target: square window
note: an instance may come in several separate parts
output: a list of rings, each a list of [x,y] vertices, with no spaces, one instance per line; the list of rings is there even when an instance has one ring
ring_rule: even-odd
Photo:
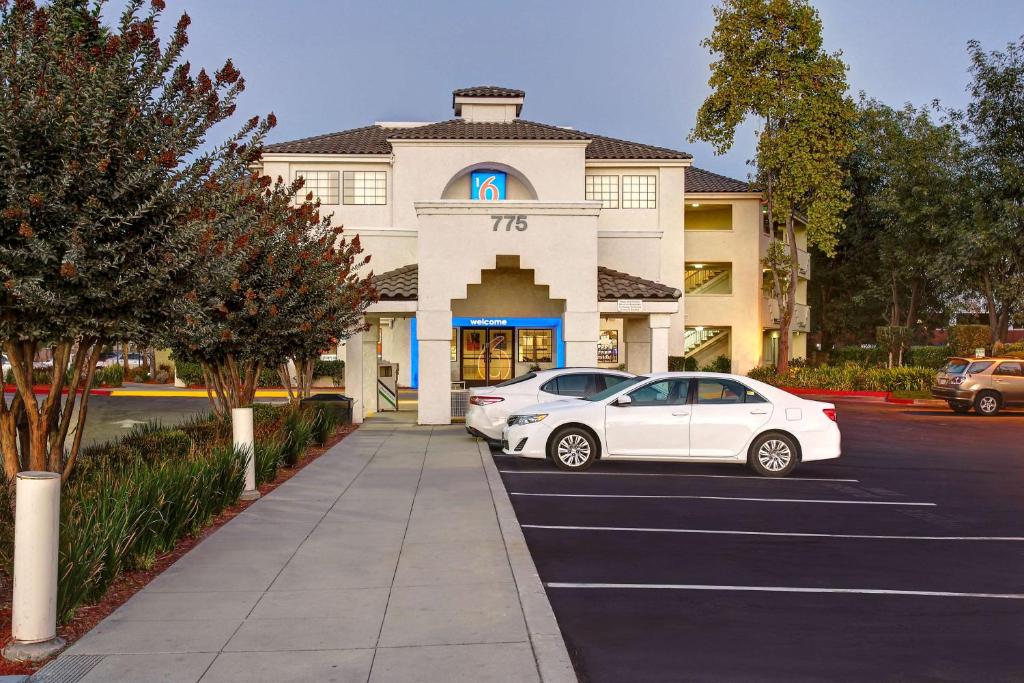
[[[602,208],[619,208],[619,177],[616,175],[587,175],[585,178],[585,199],[589,201],[602,201]]]
[[[339,204],[339,171],[331,171],[297,170],[294,174],[296,178],[300,177],[304,178],[305,182],[297,197],[300,201],[304,201],[306,195],[312,192],[314,201],[318,200],[323,204]]]
[[[386,205],[387,188],[385,171],[344,171],[344,203],[354,205]]]
[[[623,208],[637,208],[652,209],[656,208],[656,199],[657,189],[656,176],[650,175],[638,176],[639,175],[622,176],[622,202]]]
[[[518,353],[517,358],[518,362],[545,363],[552,363],[552,329],[518,329]]]

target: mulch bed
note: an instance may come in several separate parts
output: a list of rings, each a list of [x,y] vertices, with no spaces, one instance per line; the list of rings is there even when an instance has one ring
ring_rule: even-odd
[[[172,551],[157,557],[153,567],[147,570],[135,570],[126,572],[117,579],[99,603],[78,608],[72,621],[58,628],[58,634],[70,645],[90,630],[198,544],[244,510],[255,501],[240,501],[219,515],[196,536],[183,538]],[[276,480],[259,487],[261,494],[266,495],[291,478],[298,472],[354,431],[358,425],[346,425],[339,428],[323,447],[315,446],[307,450],[305,458],[294,468],[280,467]],[[5,646],[10,639],[12,587],[7,576],[0,574],[0,647]],[[32,674],[48,662],[24,663],[10,662],[0,657],[0,675]]]

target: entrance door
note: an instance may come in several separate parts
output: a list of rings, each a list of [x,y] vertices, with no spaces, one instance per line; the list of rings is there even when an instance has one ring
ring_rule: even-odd
[[[510,328],[463,328],[461,344],[462,355],[461,366],[461,379],[469,385],[487,385],[511,379],[514,371],[514,362],[513,355],[514,347],[513,336],[514,330]]]

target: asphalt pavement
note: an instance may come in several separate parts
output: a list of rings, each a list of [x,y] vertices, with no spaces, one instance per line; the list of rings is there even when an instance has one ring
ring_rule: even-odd
[[[846,401],[838,403],[844,453],[840,460],[802,465],[787,480],[762,479],[739,466],[616,462],[599,463],[585,474],[563,473],[545,463],[494,455],[581,681],[1024,681],[1024,578],[1024,412],[1008,413],[992,418],[956,415],[946,409]]]

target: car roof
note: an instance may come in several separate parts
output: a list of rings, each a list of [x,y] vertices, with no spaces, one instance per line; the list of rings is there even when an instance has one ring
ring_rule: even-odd
[[[628,376],[633,376],[633,374],[626,371],[610,368],[580,367],[563,367],[561,368],[550,368],[533,371],[537,376],[545,376],[549,374],[560,373],[578,374],[579,373],[593,372],[612,373]]]

